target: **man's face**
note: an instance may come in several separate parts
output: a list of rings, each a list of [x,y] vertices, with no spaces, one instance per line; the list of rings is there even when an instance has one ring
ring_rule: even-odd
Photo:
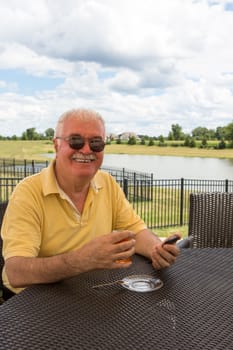
[[[86,177],[84,178],[90,179],[93,177],[101,165],[103,160],[104,152],[96,152],[91,149],[88,141],[94,137],[104,139],[104,127],[99,120],[82,121],[82,120],[69,119],[64,122],[61,134],[56,135],[63,138],[61,139],[55,139],[54,144],[56,152],[56,167],[61,173],[62,172],[61,176],[69,178],[73,176],[79,178]],[[72,135],[79,135],[85,139],[85,143],[83,147],[77,150],[71,148],[68,141],[64,139]]]

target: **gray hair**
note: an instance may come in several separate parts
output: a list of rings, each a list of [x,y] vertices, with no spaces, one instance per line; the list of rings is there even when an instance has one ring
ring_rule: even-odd
[[[76,120],[85,121],[97,120],[101,122],[105,131],[105,124],[104,120],[100,114],[92,110],[86,109],[72,109],[63,113],[59,118],[56,126],[55,131],[54,137],[57,137],[62,131],[63,125],[66,120],[72,119]]]

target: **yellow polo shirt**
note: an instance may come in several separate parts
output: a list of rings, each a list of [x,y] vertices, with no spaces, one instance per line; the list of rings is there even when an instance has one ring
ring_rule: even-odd
[[[2,226],[3,250],[3,255],[5,260],[13,256],[36,257],[48,257],[78,249],[92,239],[98,236],[109,233],[113,230],[130,230],[137,233],[146,228],[146,225],[134,211],[132,207],[126,199],[122,190],[113,177],[109,174],[100,170],[97,173],[91,183],[82,214],[80,214],[66,195],[59,187],[57,183],[54,171],[54,160],[47,168],[43,169],[40,173],[27,177],[17,185],[10,199]],[[9,284],[5,271],[3,270],[3,281],[5,286],[16,293],[22,289],[13,289]]]

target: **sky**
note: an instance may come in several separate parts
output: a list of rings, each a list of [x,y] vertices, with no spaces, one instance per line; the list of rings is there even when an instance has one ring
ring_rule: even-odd
[[[43,132],[48,128],[55,128],[57,120],[62,113],[72,108],[87,108],[99,112],[105,120],[107,133],[119,134],[123,132],[132,132],[151,136],[168,135],[172,124],[179,124],[185,133],[190,133],[195,128],[201,126],[211,129],[233,123],[233,0],[36,0],[0,0],[0,135],[6,136],[19,135],[28,128],[34,127],[39,132]]]

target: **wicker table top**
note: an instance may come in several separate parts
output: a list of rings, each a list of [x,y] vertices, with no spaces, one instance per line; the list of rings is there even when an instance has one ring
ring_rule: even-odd
[[[183,249],[176,263],[171,267],[160,272],[153,270],[150,263],[145,259],[139,256],[134,256],[134,262],[131,268],[127,269],[91,272],[56,284],[34,286],[27,289],[0,306],[0,349],[35,349],[81,349],[102,350],[115,349],[143,349],[180,350],[199,349],[224,350],[233,349],[233,249]],[[139,293],[130,291],[119,285],[109,286],[99,289],[92,289],[93,285],[121,279],[126,276],[140,273],[150,274],[163,280],[164,286],[159,290],[147,293]]]

